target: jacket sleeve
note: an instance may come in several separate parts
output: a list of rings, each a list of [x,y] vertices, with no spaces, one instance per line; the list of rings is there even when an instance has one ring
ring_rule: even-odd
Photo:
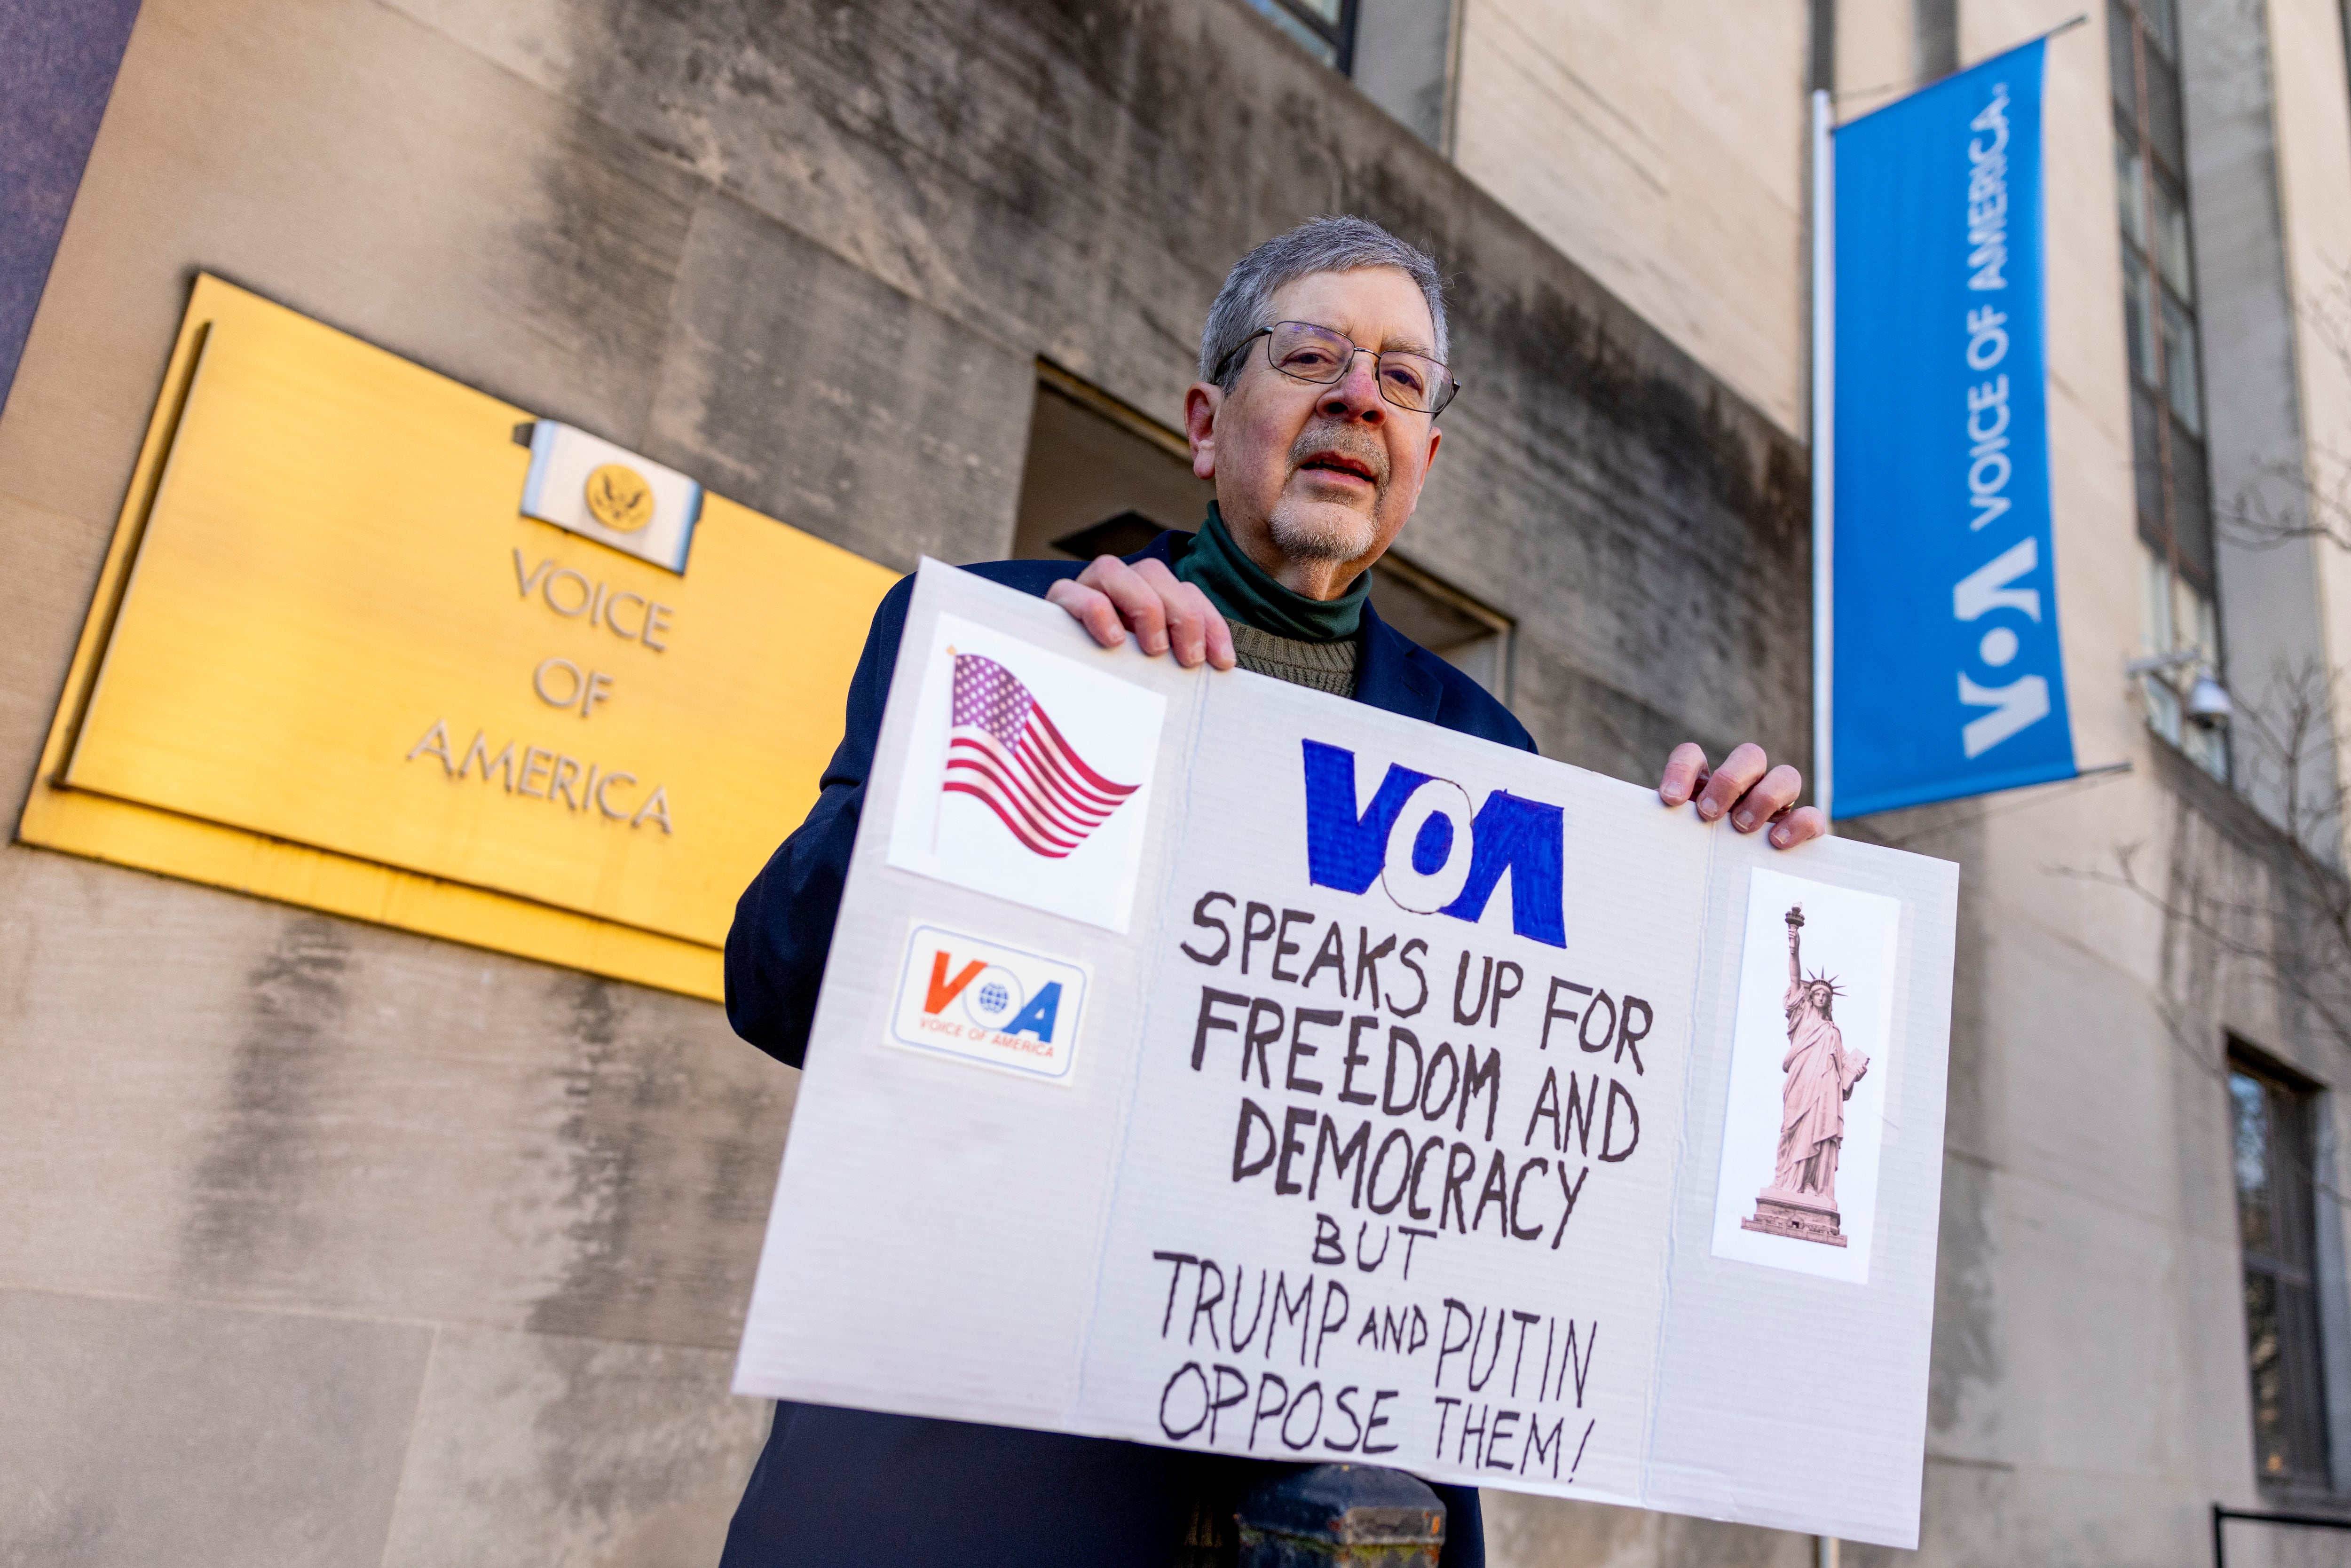
[[[743,1038],[789,1066],[802,1064],[911,596],[914,579],[907,578],[892,587],[877,612],[850,686],[842,740],[822,777],[819,799],[801,825],[788,837],[739,899],[725,948],[725,1003],[731,1026]]]

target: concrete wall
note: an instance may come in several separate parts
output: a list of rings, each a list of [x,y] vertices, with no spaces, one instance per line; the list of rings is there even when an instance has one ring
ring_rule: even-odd
[[[1781,426],[1795,434],[1806,429],[1808,242],[1806,225],[1808,12],[1802,0],[1684,1],[1633,6],[1609,0],[1473,0],[1462,17],[1454,154],[1459,168]]]
[[[1408,549],[1420,563],[1518,621],[1518,708],[1551,754],[1638,778],[1683,736],[1802,749],[1805,461],[1782,427],[1234,0],[649,6],[597,0],[146,0],[0,428],[0,506],[14,613],[0,646],[0,775],[13,812],[56,700],[194,268],[208,268],[448,374],[690,470],[718,490],[887,562],[994,556],[1010,540],[1039,355],[1172,421],[1214,287],[1249,243],[1316,211],[1363,210],[1431,246],[1456,278],[1463,396]],[[0,1560],[66,1563],[684,1563],[711,1562],[766,1418],[724,1385],[796,1080],[733,1038],[709,1006],[12,845],[0,864]],[[1801,1541],[1617,1512],[1498,1501],[1499,1563],[1703,1557],[1796,1564]]]
[[[2265,8],[2255,0],[2223,0],[2185,10],[2182,59],[2194,200],[2191,209],[2198,301],[2205,344],[2203,384],[2216,529],[2230,685],[2252,723],[2241,731],[2236,759],[2238,781],[2276,822],[2298,830],[2301,802],[2322,800],[2336,771],[2331,737],[2313,746],[2300,780],[2286,779],[2280,757],[2265,753],[2251,732],[2284,716],[2314,677],[2330,667],[2321,584],[2325,541],[2292,532],[2310,522],[2304,485],[2296,314],[2288,278],[2278,176],[2278,136]],[[2308,824],[2304,836],[2335,853],[2342,828],[2331,820]]]
[[[2308,496],[2328,497],[2325,506],[2310,508],[2351,540],[2351,86],[2346,86],[2343,10],[2325,0],[2267,0],[2265,21],[2278,146],[2277,178],[2287,286],[2296,319],[2298,399],[2304,421],[2304,486]],[[2319,550],[2315,563],[2330,669],[2351,664],[2351,547]],[[2338,777],[2351,778],[2351,749],[2339,750]],[[2351,732],[2337,726],[2337,748],[2351,748]]]
[[[2277,178],[2287,276],[2294,313],[2299,401],[2304,423],[2301,479],[2307,496],[2328,497],[2325,506],[2304,508],[2332,532],[2317,560],[2325,654],[2338,705],[2343,699],[2342,672],[2351,664],[2351,79],[2346,79],[2346,31],[2351,14],[2323,0],[2269,0],[2267,23],[2278,146]],[[2351,1494],[2351,1279],[2346,1279],[2346,1253],[2351,1253],[2351,1207],[2341,1199],[2351,1180],[2351,1040],[2316,1037],[2293,1058],[2312,1079],[2329,1087],[2320,1147],[2327,1191],[2322,1196],[2319,1256],[2334,1485]],[[2351,833],[2339,793],[2351,777],[2351,724],[2340,709],[2333,716],[2337,764],[2332,783],[2337,831]]]

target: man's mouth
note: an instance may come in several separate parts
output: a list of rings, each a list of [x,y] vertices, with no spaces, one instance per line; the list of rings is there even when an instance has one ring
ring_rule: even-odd
[[[1324,473],[1371,484],[1376,483],[1376,476],[1371,465],[1363,460],[1337,452],[1323,452],[1310,455],[1299,465],[1300,470]]]

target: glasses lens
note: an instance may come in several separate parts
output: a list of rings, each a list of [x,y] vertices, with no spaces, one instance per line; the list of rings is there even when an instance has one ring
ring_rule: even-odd
[[[1354,350],[1352,342],[1335,332],[1306,323],[1286,322],[1277,324],[1269,335],[1269,352],[1273,367],[1298,380],[1324,384],[1335,382],[1344,374]]]
[[[1391,402],[1413,412],[1431,412],[1441,405],[1450,389],[1450,380],[1443,366],[1420,355],[1401,351],[1392,351],[1379,355],[1379,383],[1383,396]]]

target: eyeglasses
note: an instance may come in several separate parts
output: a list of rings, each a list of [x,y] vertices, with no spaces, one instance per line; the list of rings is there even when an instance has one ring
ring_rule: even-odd
[[[1269,364],[1296,381],[1321,385],[1335,384],[1345,376],[1356,354],[1369,352],[1335,330],[1306,322],[1282,321],[1251,333],[1220,360],[1211,379],[1222,382],[1227,367],[1258,338],[1266,338]],[[1402,350],[1375,351],[1375,383],[1384,400],[1397,407],[1435,417],[1453,400],[1461,387],[1442,363],[1422,355]]]

